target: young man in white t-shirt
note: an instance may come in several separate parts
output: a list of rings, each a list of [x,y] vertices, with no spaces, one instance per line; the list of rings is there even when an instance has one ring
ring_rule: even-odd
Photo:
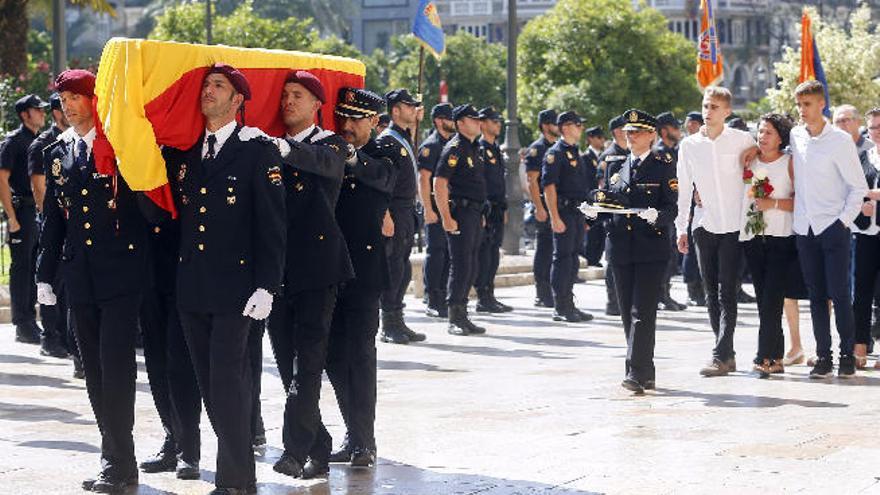
[[[685,138],[680,145],[677,172],[679,184],[678,213],[676,224],[679,252],[688,252],[687,229],[691,201],[695,190],[700,194],[703,215],[693,223],[692,232],[707,301],[710,323],[716,338],[712,361],[700,371],[703,376],[723,376],[735,370],[734,333],[736,324],[738,280],[742,250],[738,241],[742,200],[742,171],[740,160],[743,153],[754,148],[756,144],[749,133],[726,127],[724,122],[731,113],[731,91],[721,87],[707,87],[702,102],[703,126],[700,131]]]

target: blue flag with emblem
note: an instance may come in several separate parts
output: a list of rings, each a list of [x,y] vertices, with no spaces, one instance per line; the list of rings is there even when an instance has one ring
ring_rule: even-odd
[[[412,33],[417,39],[439,59],[445,52],[445,38],[437,8],[433,0],[420,0],[419,7],[413,22]]]

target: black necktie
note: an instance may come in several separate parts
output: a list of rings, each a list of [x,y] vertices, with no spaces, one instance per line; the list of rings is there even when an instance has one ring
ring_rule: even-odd
[[[217,140],[216,135],[210,134],[207,138],[208,149],[204,159],[207,160],[213,160],[215,157],[215,145]]]
[[[74,162],[81,173],[85,172],[88,164],[88,148],[86,142],[81,138],[77,143],[77,151],[75,157]]]

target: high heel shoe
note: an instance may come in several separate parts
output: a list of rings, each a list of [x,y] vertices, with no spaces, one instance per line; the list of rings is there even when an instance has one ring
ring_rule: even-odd
[[[797,354],[789,356],[788,355],[783,358],[782,363],[785,366],[789,366],[794,365],[801,364],[805,361],[805,356],[803,350],[800,350]]]

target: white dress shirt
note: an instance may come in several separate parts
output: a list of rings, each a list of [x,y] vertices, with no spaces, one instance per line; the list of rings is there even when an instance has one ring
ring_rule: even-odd
[[[678,236],[687,234],[688,219],[694,186],[699,193],[702,205],[702,215],[694,218],[692,229],[703,228],[710,233],[719,234],[739,232],[741,225],[741,215],[743,198],[742,179],[743,169],[740,163],[742,153],[756,144],[749,133],[726,127],[714,140],[700,132],[685,138],[680,144],[677,166],[677,177],[679,182],[678,213],[675,223]]]
[[[218,157],[222,147],[235,130],[238,123],[234,120],[212,133],[206,129],[205,135],[203,139],[203,144],[201,156],[204,160],[208,152],[208,145],[207,140],[210,135],[214,135],[216,138],[216,142],[214,146],[214,157]]]
[[[791,131],[790,144],[794,160],[795,194],[794,223],[793,227],[796,234],[807,235],[810,229],[817,236],[839,219],[850,230],[854,220],[860,212],[862,203],[868,188],[852,136],[826,122],[818,136],[811,136],[804,125],[795,126]]]
[[[85,141],[87,148],[87,156],[91,156],[94,141],[96,138],[96,128],[92,127],[85,135],[79,136],[75,131],[73,127],[70,127],[59,136],[59,139],[64,141],[73,146],[74,152],[76,155],[78,153],[79,141]]]

